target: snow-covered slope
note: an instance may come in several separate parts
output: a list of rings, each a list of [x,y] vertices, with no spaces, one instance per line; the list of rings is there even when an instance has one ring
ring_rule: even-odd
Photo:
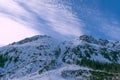
[[[35,36],[31,38],[27,38],[23,40],[16,43],[14,43],[10,45],[0,48],[0,53],[2,54],[0,54],[2,58],[0,67],[1,67],[0,70],[1,76],[3,75],[8,76],[8,75],[12,77],[16,77],[25,76],[27,74],[29,74],[38,70],[42,69],[46,66],[50,64],[51,64],[52,61],[56,58],[55,53],[56,52],[54,52],[57,46],[58,43],[59,45],[59,42],[55,41],[55,40],[48,36]]]
[[[83,58],[84,58],[97,61],[102,62],[114,63],[115,62],[120,63],[120,42],[118,41],[114,42],[116,41],[111,41],[99,39],[94,39],[93,37],[84,35],[82,36],[80,36],[79,39],[64,43],[66,45],[70,44],[68,45],[70,46],[66,46],[66,50],[63,50],[65,52],[61,52],[64,53],[65,56],[62,58],[66,61],[64,62],[74,63],[74,61],[78,60],[78,61],[82,59]],[[62,48],[60,49],[62,50]]]
[[[69,73],[69,75],[65,73],[68,71],[68,72],[71,71],[78,71],[82,70],[80,71],[84,70],[87,71],[83,73],[81,72],[82,75],[79,77],[77,77],[77,79],[86,80],[86,78],[84,78],[84,76],[89,77],[90,73],[88,71],[91,69],[82,67],[75,65],[66,65],[64,66],[63,66],[60,68],[48,71],[43,73],[44,74],[34,73],[29,75],[21,78],[15,79],[16,80],[73,80],[71,79],[75,77],[73,75],[72,77]],[[71,77],[68,77],[69,76]]]
[[[49,36],[44,35],[42,36],[38,35],[30,38],[27,38],[18,42],[15,42],[9,45],[0,48],[0,80],[91,80],[93,79],[100,80],[96,78],[100,78],[96,74],[104,74],[109,77],[113,77],[117,80],[116,75],[116,73],[120,73],[120,43],[119,41],[111,41],[100,39],[96,39],[90,36],[85,35],[81,36],[77,39],[69,41],[65,41],[61,42]],[[106,79],[106,77],[102,76],[102,77]],[[112,74],[114,73],[115,75]],[[119,76],[118,74],[117,77]],[[113,79],[108,79],[111,80]]]

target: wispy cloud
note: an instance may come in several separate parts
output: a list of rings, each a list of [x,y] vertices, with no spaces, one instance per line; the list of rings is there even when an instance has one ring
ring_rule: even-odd
[[[5,9],[9,16],[16,20],[17,20],[21,23],[28,25],[33,28],[37,30],[41,33],[49,35],[55,37],[65,38],[65,36],[72,37],[79,36],[83,34],[82,27],[83,29],[84,23],[83,24],[82,20],[78,19],[76,15],[73,14],[68,10],[62,7],[54,5],[54,2],[53,2],[49,0],[48,1],[42,0],[28,0],[30,1],[26,0],[23,1],[19,0],[9,0],[8,2],[6,1],[1,1],[1,4],[4,4],[2,5],[1,6],[1,13],[3,9]],[[6,7],[5,5],[7,2],[8,6]]]
[[[42,34],[45,34],[58,38],[59,35],[59,39],[71,38],[82,35],[83,34],[89,34],[95,36],[102,37],[100,38],[104,37],[108,38],[109,37],[113,39],[119,39],[118,34],[115,33],[119,31],[119,26],[120,24],[115,25],[117,21],[118,20],[112,20],[114,19],[107,16],[96,6],[98,4],[96,0],[87,1],[83,0],[79,0],[75,1],[71,0],[66,1],[66,0],[26,0],[9,0],[7,1],[3,0],[5,1],[0,1],[0,13],[1,13],[8,16],[10,18],[17,21],[18,22],[30,27],[38,31]],[[114,33],[114,36],[109,34]],[[115,32],[112,31],[113,28]],[[91,3],[91,4],[88,3],[92,2]]]
[[[84,33],[92,35],[97,37],[109,39],[116,40],[120,40],[120,33],[119,35],[120,29],[120,24],[118,19],[116,19],[113,15],[115,14],[110,14],[110,15],[105,13],[104,11],[100,10],[100,9],[97,5],[100,3],[96,3],[98,2],[94,0],[90,3],[92,4],[90,8],[88,5],[83,5],[82,9],[81,7],[80,10],[82,13],[79,15],[84,17],[83,18],[86,22],[85,21],[86,26],[83,28],[85,28],[85,32]]]
[[[42,0],[40,2],[35,0],[33,0],[35,1],[31,0],[31,3],[29,3],[26,5],[24,6],[26,6],[28,11],[32,11],[35,15],[36,16],[38,17],[39,15],[39,23],[38,25],[40,29],[43,28],[44,25],[44,30],[47,34],[49,32],[45,31],[47,27],[47,30],[48,28],[50,32],[49,33],[50,35],[54,35],[55,34],[51,34],[54,32],[60,34],[59,37],[60,35],[63,36],[63,35],[70,36],[79,36],[83,34],[83,33],[81,29],[83,29],[80,27],[83,27],[83,23],[80,22],[78,18],[77,20],[77,17],[66,9],[60,8],[61,7],[56,7],[55,5],[48,3]],[[22,2],[23,4],[27,2],[24,0],[24,2]],[[40,25],[42,24],[43,26]],[[41,19],[41,23],[40,21]],[[44,23],[45,21],[45,25]]]
[[[120,23],[119,25],[116,21],[114,22],[110,24],[111,23],[108,24],[104,23],[106,24],[102,25],[102,29],[103,33],[106,33],[104,34],[112,39],[119,40],[120,40],[120,33],[119,35],[120,29]]]
[[[30,28],[28,28],[28,27],[18,23],[17,22],[10,19],[3,15],[1,16],[0,14],[0,44],[4,45],[2,44],[6,45],[5,44],[13,43],[12,42],[20,40],[27,37],[33,36],[37,34],[41,34],[35,30],[34,30]]]

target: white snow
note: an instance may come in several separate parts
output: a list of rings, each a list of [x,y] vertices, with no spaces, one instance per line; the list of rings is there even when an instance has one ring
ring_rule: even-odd
[[[107,46],[104,46],[97,44],[85,42],[83,42],[80,40],[67,41],[61,42],[51,37],[47,36],[35,36],[31,38],[28,38],[27,42],[26,40],[23,40],[21,44],[21,42],[16,42],[7,46],[1,47],[0,50],[0,54],[5,56],[6,57],[10,57],[11,59],[6,62],[4,68],[0,68],[0,73],[5,74],[7,74],[3,77],[4,79],[2,80],[67,80],[62,77],[61,76],[61,72],[65,70],[78,70],[80,69],[85,70],[89,70],[89,68],[77,66],[78,65],[73,65],[74,63],[74,60],[81,60],[81,57],[78,56],[80,54],[82,54],[82,56],[86,56],[87,55],[83,52],[86,50],[89,50],[85,48],[80,48],[81,51],[82,52],[77,55],[74,52],[72,52],[72,49],[77,47],[78,46],[86,46],[86,44],[95,49],[97,53],[97,55],[93,54],[95,53],[90,53],[91,58],[89,59],[96,61],[102,62],[106,62],[110,63],[111,61],[106,58],[99,52],[101,48],[107,48],[107,50],[109,54],[109,50],[119,50],[119,43],[116,44],[117,46],[113,48],[110,42]],[[56,68],[45,70],[40,74],[38,74],[38,71],[45,68],[45,66],[50,66],[51,61],[53,61],[55,60],[59,66],[51,66]],[[73,62],[73,64],[68,65],[68,64],[62,61],[62,60],[65,55],[65,61],[69,61]],[[55,52],[57,50],[59,50],[58,56],[56,59]],[[14,60],[17,59],[18,57],[18,61],[15,62]],[[118,62],[120,63],[120,56]],[[65,52],[68,50],[68,51],[66,54]],[[110,56],[112,55],[107,54]],[[0,78],[0,79],[1,80],[3,79]],[[69,80],[71,79],[67,79]],[[39,39],[36,39],[37,38]]]
[[[64,79],[61,75],[62,71],[69,70],[80,70],[78,69],[85,70],[91,70],[89,68],[77,66],[78,65],[67,65],[63,67],[62,68],[49,71],[46,72],[42,74],[41,75],[36,72],[27,76],[17,79],[11,79],[14,80],[71,80],[69,79]]]

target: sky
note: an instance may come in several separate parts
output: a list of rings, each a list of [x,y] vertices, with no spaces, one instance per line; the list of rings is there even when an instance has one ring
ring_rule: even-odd
[[[120,40],[120,33],[119,35],[120,29],[120,15],[119,17],[120,11],[120,0],[28,0],[0,0],[0,45],[4,45],[21,40],[27,37],[30,37],[36,35],[47,35],[51,36],[60,40],[66,40],[73,39],[80,36],[84,34],[99,38],[114,40]]]

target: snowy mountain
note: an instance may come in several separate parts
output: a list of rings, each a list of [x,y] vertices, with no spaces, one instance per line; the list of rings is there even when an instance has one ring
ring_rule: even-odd
[[[91,36],[84,35],[74,40],[67,41],[63,41],[63,42],[46,35],[41,36],[37,35],[30,38],[27,38],[18,42],[15,42],[6,46],[0,48],[0,80],[105,80],[120,80],[120,42],[118,41],[114,41],[99,39],[94,38]]]

